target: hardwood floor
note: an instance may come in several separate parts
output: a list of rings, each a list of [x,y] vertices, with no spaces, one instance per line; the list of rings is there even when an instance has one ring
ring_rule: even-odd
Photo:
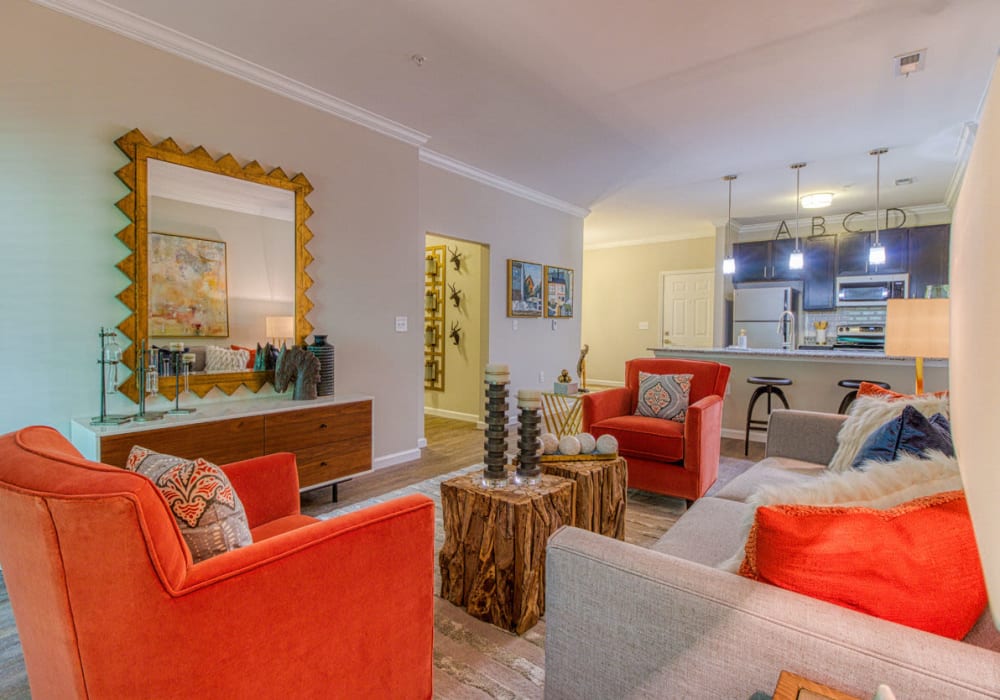
[[[427,444],[418,460],[371,472],[340,484],[338,490],[338,504],[348,505],[404,487],[438,475],[451,472],[463,467],[482,462],[484,451],[484,433],[472,423],[425,415],[425,435]],[[763,458],[764,444],[751,442],[749,457],[743,456],[744,444],[742,440],[722,438],[722,455],[740,459],[751,459],[755,461]],[[305,514],[329,510],[330,504],[330,489],[319,489],[302,495],[302,509]],[[516,439],[516,429],[510,428],[511,449]]]

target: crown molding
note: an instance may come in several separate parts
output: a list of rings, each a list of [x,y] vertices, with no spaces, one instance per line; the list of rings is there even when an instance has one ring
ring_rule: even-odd
[[[419,157],[421,162],[456,174],[517,196],[580,218],[584,218],[590,213],[589,209],[578,206],[493,174],[429,149],[421,147],[419,151]]]
[[[153,47],[209,67],[280,95],[415,146],[421,146],[430,139],[428,135],[321,91],[274,71],[246,60],[165,26],[99,0],[32,0],[35,4],[46,7]]]
[[[712,233],[705,234],[703,233],[688,233],[684,234],[656,236],[647,238],[603,243],[588,244],[585,242],[583,247],[584,251],[609,249],[668,243],[703,238],[712,238],[716,235]]]
[[[978,123],[971,121],[965,123],[962,130],[956,152],[957,160],[945,194],[945,203],[952,209],[957,201],[977,133]],[[981,102],[979,110],[983,108]]]

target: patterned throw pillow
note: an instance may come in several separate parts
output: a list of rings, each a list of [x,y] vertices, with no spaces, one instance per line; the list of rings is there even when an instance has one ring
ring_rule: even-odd
[[[635,414],[645,416],[665,419],[683,423],[688,409],[692,374],[671,374],[659,375],[639,371],[639,381],[638,402]]]
[[[217,466],[202,459],[190,460],[154,452],[139,446],[133,446],[126,463],[126,469],[142,474],[150,478],[162,493],[196,562],[251,544],[252,540],[244,507],[224,472]]]
[[[245,370],[250,356],[249,351],[245,349],[233,350],[219,346],[209,345],[205,347],[207,350],[205,372],[237,372]]]

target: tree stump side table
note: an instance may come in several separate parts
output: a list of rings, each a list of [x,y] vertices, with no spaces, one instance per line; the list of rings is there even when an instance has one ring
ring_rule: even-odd
[[[541,465],[544,473],[574,480],[576,484],[576,497],[574,526],[624,541],[627,494],[627,463],[623,457],[609,460],[543,461]]]
[[[466,609],[468,614],[520,635],[535,625],[544,611],[544,564],[547,539],[559,526],[573,524],[576,482],[551,475],[542,475],[540,485],[529,487],[511,486],[495,489],[481,487],[479,472],[447,480],[440,485],[445,541],[439,555],[441,575],[441,597]]]

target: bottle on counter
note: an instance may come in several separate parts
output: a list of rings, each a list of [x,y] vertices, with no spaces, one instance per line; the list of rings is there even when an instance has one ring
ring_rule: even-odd
[[[748,341],[745,329],[741,329],[739,335],[737,339],[737,344],[740,349],[748,349]]]

